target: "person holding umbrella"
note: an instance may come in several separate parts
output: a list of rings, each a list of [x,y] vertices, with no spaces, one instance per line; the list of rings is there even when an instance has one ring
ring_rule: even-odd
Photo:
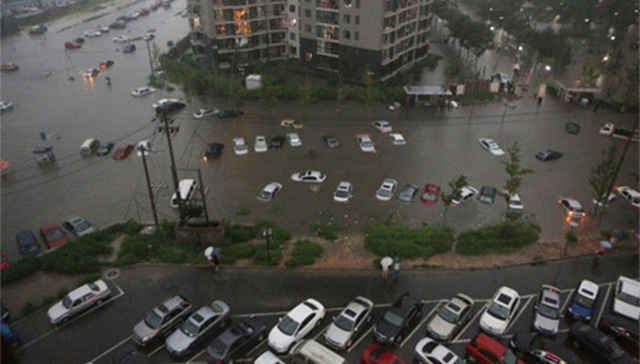
[[[206,248],[204,253],[205,257],[211,266],[212,263],[215,267],[215,271],[218,272],[219,270],[219,260],[218,253],[217,249],[212,246],[210,246]]]
[[[382,258],[380,262],[382,269],[381,275],[382,279],[387,279],[390,266],[393,264],[393,260],[391,257],[387,256],[383,258]]]

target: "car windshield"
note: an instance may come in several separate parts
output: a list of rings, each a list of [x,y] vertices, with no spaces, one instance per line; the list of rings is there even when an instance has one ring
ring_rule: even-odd
[[[271,197],[271,193],[265,190],[262,190],[260,194],[260,198],[265,199],[270,199]]]
[[[299,323],[292,319],[288,316],[285,316],[280,322],[277,327],[285,334],[289,336],[293,335],[299,325]]]
[[[440,308],[438,312],[438,314],[441,318],[447,322],[452,323],[456,323],[459,316],[450,310],[445,306],[441,308]]]
[[[334,324],[339,328],[345,331],[350,331],[352,330],[354,325],[354,321],[351,320],[343,315],[341,315],[335,320]]]
[[[518,360],[517,358],[512,351],[507,349],[504,354],[502,358],[504,364],[516,364]]]
[[[183,333],[189,337],[195,337],[198,331],[199,327],[194,321],[192,317],[183,323],[180,328]]]
[[[384,316],[384,320],[395,326],[400,327],[402,327],[404,323],[404,319],[396,314],[395,312],[391,311],[387,311]]]
[[[76,229],[78,231],[82,231],[86,230],[90,227],[87,221],[83,220],[77,224]]]
[[[492,302],[487,312],[491,315],[499,319],[504,320],[506,319],[509,313],[509,309],[506,307],[495,302]]]
[[[162,319],[161,318],[156,312],[155,310],[150,311],[144,320],[148,327],[155,329],[159,327]]]
[[[391,195],[391,191],[388,189],[382,188],[378,190],[378,195],[385,197],[389,196]]]
[[[576,295],[575,302],[578,304],[584,307],[589,308],[593,307],[593,306],[595,302],[594,300],[587,297],[579,293]]]
[[[69,296],[70,295],[67,295],[63,298],[62,302],[63,306],[68,309],[71,308],[73,302]]]
[[[554,320],[559,318],[560,314],[559,310],[556,308],[554,308],[544,304],[541,304],[538,308],[538,313],[541,315],[550,319],[554,319]]]
[[[349,196],[349,192],[347,190],[343,189],[340,189],[336,191],[335,195],[338,197],[347,197]]]
[[[634,306],[640,306],[640,298],[638,297],[633,296],[625,292],[620,292],[616,297],[616,299],[624,302]]]
[[[63,237],[64,236],[62,232],[58,230],[56,230],[47,235],[47,239],[53,241],[53,240],[57,240]]]

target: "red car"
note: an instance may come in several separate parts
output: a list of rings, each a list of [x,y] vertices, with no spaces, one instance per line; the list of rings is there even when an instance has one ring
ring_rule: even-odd
[[[383,346],[377,344],[373,344],[366,348],[361,358],[361,363],[366,364],[407,364],[404,360],[400,358],[387,348]]]
[[[426,184],[422,193],[420,197],[421,201],[426,204],[433,204],[437,203],[439,196],[440,191],[440,187],[439,186],[434,184],[429,183],[427,184]]]
[[[65,234],[58,224],[52,223],[47,223],[41,227],[39,231],[42,238],[45,243],[49,249],[53,249],[66,243],[69,241]]]
[[[68,41],[70,42],[65,42],[64,46],[65,46],[66,49],[76,49],[81,48],[81,44]]]
[[[8,259],[7,258],[4,254],[5,253],[0,252],[0,270],[4,269],[5,268],[9,267],[10,264]]]
[[[115,160],[120,160],[124,159],[132,152],[134,148],[134,144],[125,144],[120,146],[114,151],[113,158]]]
[[[483,333],[479,333],[476,337],[471,340],[466,346],[467,356],[475,358],[477,362],[487,364],[504,364],[508,363],[525,364],[525,362],[517,358],[513,352],[500,342]]]

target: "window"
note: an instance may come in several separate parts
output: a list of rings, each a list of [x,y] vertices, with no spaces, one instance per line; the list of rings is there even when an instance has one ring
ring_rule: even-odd
[[[347,14],[344,14],[343,17],[343,22],[349,24],[351,20],[351,16]]]
[[[355,2],[356,4],[356,8],[358,8],[359,10],[360,6],[360,0],[356,0]]]
[[[355,32],[354,33],[354,38],[357,42],[359,39],[359,32],[357,31]]]
[[[311,32],[312,31],[311,26],[310,24],[305,24],[304,26],[304,30],[307,32]]]
[[[343,0],[345,7],[350,8],[352,7],[352,0]]]
[[[296,12],[295,11],[295,5],[290,5],[289,7],[289,11],[292,13]]]
[[[360,24],[360,16],[356,15],[354,19],[354,23],[356,24]]]
[[[311,10],[309,9],[305,9],[305,17],[306,17],[310,18],[311,16]]]
[[[346,30],[344,31],[343,32],[343,38],[346,39],[350,39],[351,36],[350,31]]]
[[[290,33],[290,40],[295,41],[296,39],[296,34],[294,33]]]

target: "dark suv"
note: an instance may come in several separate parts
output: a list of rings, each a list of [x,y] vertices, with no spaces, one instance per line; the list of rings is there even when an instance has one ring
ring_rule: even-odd
[[[489,186],[483,186],[478,197],[478,199],[480,202],[492,204],[495,202],[496,190],[496,188]]]
[[[18,246],[19,252],[23,257],[32,256],[37,256],[41,254],[41,250],[34,234],[31,230],[26,230],[16,234],[15,238]]]
[[[418,324],[419,320],[422,316],[422,310],[423,304],[420,300],[416,300],[409,297],[409,293],[407,292],[400,296],[386,312],[377,324],[374,330],[376,342],[377,341],[383,344],[389,343],[392,344],[399,344],[406,335]]]
[[[221,156],[224,145],[223,143],[210,143],[212,144],[208,144],[208,148],[206,152],[205,153],[205,157],[207,160],[220,158],[219,157]]]
[[[183,320],[192,310],[192,304],[181,295],[175,295],[163,301],[163,302],[153,309],[146,315],[145,319],[141,321],[134,327],[132,336],[134,341],[140,346],[144,347],[155,341],[164,340]]]

